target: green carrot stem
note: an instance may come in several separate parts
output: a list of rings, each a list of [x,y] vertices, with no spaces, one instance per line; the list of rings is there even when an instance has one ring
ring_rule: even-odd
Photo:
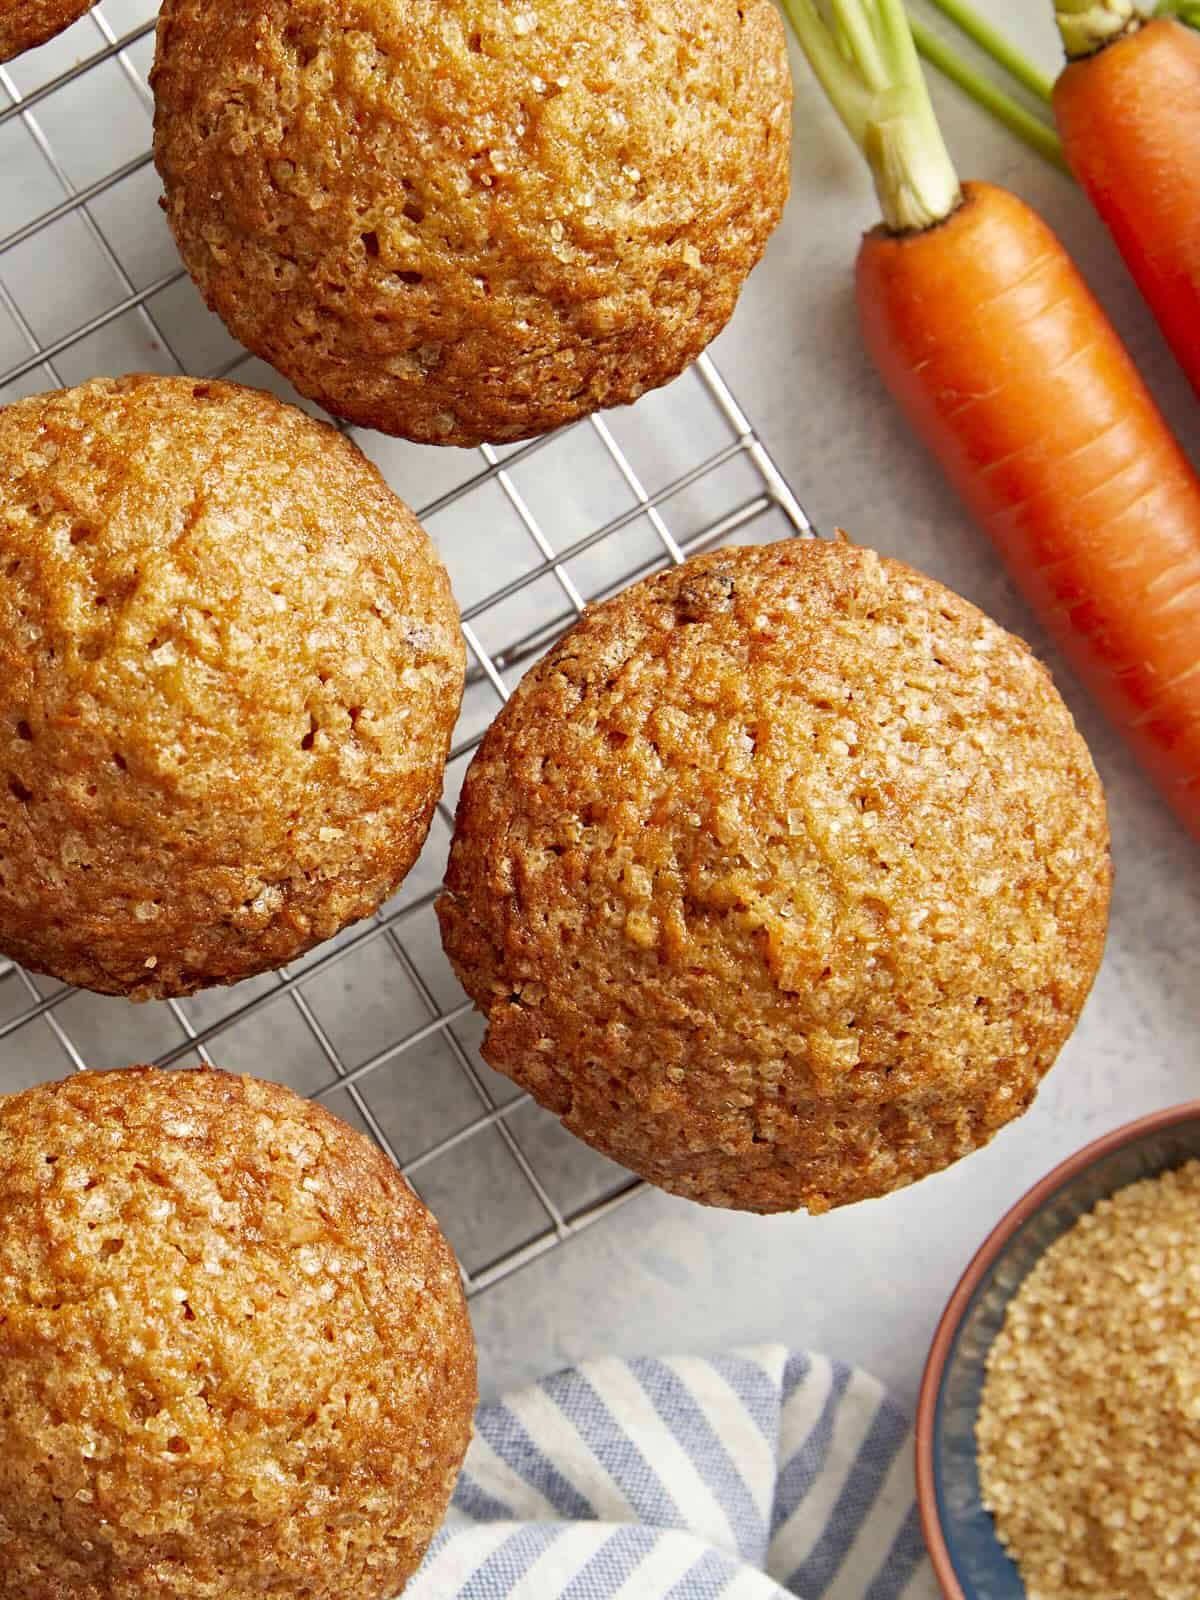
[[[1043,157],[1064,172],[1070,173],[1058,136],[1049,126],[961,58],[936,34],[913,19],[912,32],[918,48],[927,61],[960,87],[978,104]]]
[[[1171,16],[1195,28],[1200,29],[1200,0],[1165,0],[1158,8],[1158,15]]]
[[[1078,59],[1094,53],[1123,34],[1139,27],[1159,10],[1159,0],[1055,0],[1056,19],[1068,59]]]
[[[782,0],[783,6],[814,71],[839,116],[870,167],[886,225],[895,233],[923,230],[948,217],[961,201],[960,185],[937,124],[902,0],[828,0],[828,22],[814,0]]]
[[[1048,103],[1052,96],[1053,79],[1039,69],[997,29],[964,0],[931,0],[932,4],[1014,80],[1038,98]]]

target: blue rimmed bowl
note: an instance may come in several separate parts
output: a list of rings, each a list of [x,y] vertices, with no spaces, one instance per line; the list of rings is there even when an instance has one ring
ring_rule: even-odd
[[[1075,1153],[1034,1186],[1003,1218],[973,1258],[945,1309],[932,1344],[921,1386],[916,1427],[917,1487],[923,1530],[934,1569],[946,1600],[1025,1600],[1026,1592],[1017,1570],[997,1540],[991,1515],[982,1505],[976,1453],[975,1429],[988,1351],[1002,1325],[1008,1303],[1045,1249],[1104,1197],[1126,1185],[1200,1157],[1200,1100],[1152,1114],[1114,1131]]]

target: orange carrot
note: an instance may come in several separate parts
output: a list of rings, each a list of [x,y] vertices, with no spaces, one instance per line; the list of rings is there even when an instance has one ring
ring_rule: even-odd
[[[1200,837],[1200,486],[1117,335],[1052,232],[1033,211],[1003,189],[968,183],[961,205],[937,228],[897,238],[880,229],[866,238],[858,260],[858,305],[866,347],[905,413],[998,551],[1047,631],[1132,747],[1185,824]]]
[[[1112,235],[1144,297],[1194,388],[1200,395],[1200,32],[1166,16],[1137,26],[1095,49],[1095,36],[1079,29],[1072,35],[1065,16],[1060,19],[1069,51],[1080,52],[1058,78],[1053,94],[1054,109],[1067,161]]]
[[[1046,628],[1149,771],[1186,827],[1200,838],[1200,485],[1109,321],[1053,233],[1022,201],[988,184],[959,185],[939,135],[899,0],[838,0],[832,32],[811,0],[785,0],[801,41],[840,114],[871,164],[886,223],[863,240],[857,271],[858,307],[866,346],[901,407],[1001,556]]]

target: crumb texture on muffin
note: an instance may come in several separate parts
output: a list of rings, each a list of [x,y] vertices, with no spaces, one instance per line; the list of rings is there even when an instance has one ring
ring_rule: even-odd
[[[468,1441],[475,1394],[474,1347],[454,1257],[431,1217],[380,1151],[337,1119],[281,1087],[212,1071],[165,1072],[147,1068],[80,1076],[0,1100],[0,1593],[18,1600],[245,1600],[264,1595],[310,1600],[391,1600],[414,1570],[443,1515]]]
[[[0,416],[0,949],[30,967],[94,989],[141,998],[182,993],[276,967],[379,906],[417,858],[437,800],[466,663],[446,571],[419,525],[363,456],[334,430],[265,394],[225,384],[132,376],[14,402]]]
[[[71,25],[89,9],[94,0],[0,0],[0,64],[44,43]]]
[[[484,740],[465,781],[440,915],[445,947],[467,991],[488,1018],[485,1054],[593,1145],[666,1188],[705,1202],[755,1210],[822,1209],[888,1191],[961,1157],[1026,1108],[1078,1016],[1103,952],[1110,874],[1104,801],[1089,755],[1047,673],[1025,646],[934,581],[868,551],[820,540],[718,551],[641,583],[589,612],[527,676]]]
[[[1102,1201],[1051,1245],[1022,1283],[990,1348],[977,1425],[982,1499],[1031,1596],[1044,1600],[1193,1600],[1200,1589],[1200,1538],[1194,1501],[1200,1469],[1200,1166],[1194,1159],[1178,1169],[1128,1185]]]
[[[722,328],[782,211],[788,187],[790,83],[783,24],[771,0],[578,0],[569,4],[385,0],[167,0],[160,19],[155,69],[155,151],[171,227],[192,277],[235,336],[326,408],[362,424],[434,443],[468,444],[533,435],[601,407],[629,401],[680,372]]]

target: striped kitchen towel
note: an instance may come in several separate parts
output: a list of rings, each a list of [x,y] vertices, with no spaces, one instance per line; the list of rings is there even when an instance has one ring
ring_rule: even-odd
[[[481,1410],[450,1514],[404,1600],[843,1600],[934,1600],[937,1590],[924,1551],[915,1507],[909,1422],[871,1376],[821,1357],[768,1346],[716,1358],[598,1360],[557,1375]]]

